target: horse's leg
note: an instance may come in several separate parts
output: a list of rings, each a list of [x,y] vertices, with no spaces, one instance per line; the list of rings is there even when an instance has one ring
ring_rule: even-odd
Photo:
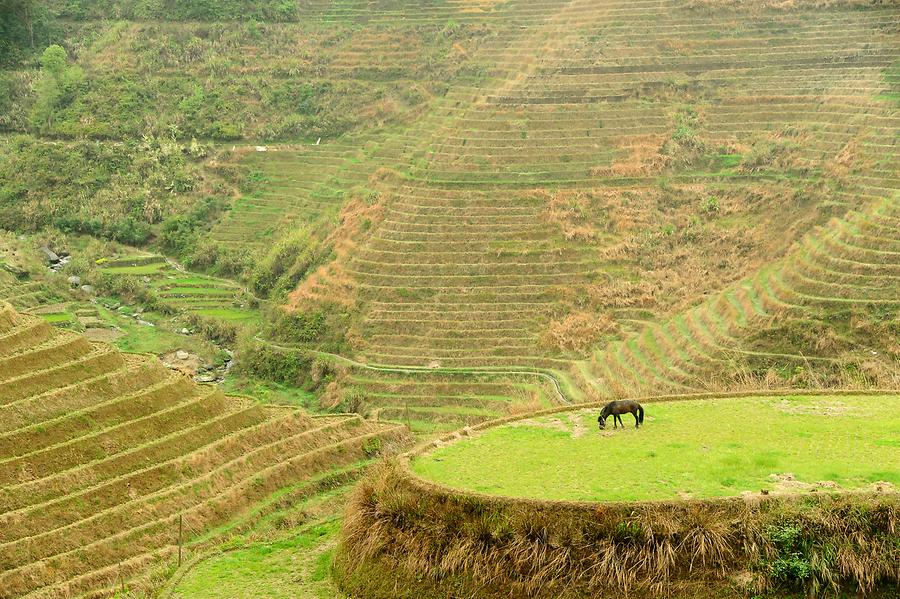
[[[638,415],[636,411],[632,413],[635,419],[635,428],[639,428],[639,424]]]

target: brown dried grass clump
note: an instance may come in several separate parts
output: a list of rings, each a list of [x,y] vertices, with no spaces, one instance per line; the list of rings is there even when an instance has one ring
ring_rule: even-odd
[[[597,238],[599,234],[597,223],[594,213],[595,206],[592,200],[590,191],[559,191],[551,195],[546,192],[537,192],[545,198],[546,206],[540,217],[547,223],[558,226],[566,240],[573,241],[591,242]]]
[[[618,143],[618,147],[624,156],[616,160],[609,166],[600,166],[590,169],[590,175],[594,177],[635,177],[648,176],[661,173],[671,165],[671,157],[664,155],[661,150],[668,138],[663,135],[624,136]]]
[[[349,307],[354,306],[356,287],[344,267],[349,256],[356,252],[368,232],[383,218],[385,202],[382,193],[371,192],[365,197],[356,194],[342,209],[339,216],[339,225],[327,236],[322,245],[332,249],[333,259],[319,267],[310,276],[306,277],[288,297],[288,306],[294,310],[316,305],[322,301],[335,301]],[[379,171],[371,178],[388,177],[388,173]]]
[[[758,592],[796,583],[812,594],[852,586],[870,593],[877,585],[900,583],[900,498],[895,494],[856,494],[795,498],[789,496],[721,499],[704,501],[596,504],[485,497],[462,494],[416,479],[402,461],[386,462],[356,488],[348,506],[336,562],[338,575],[347,591],[370,599],[433,596],[556,598],[598,596],[610,593],[662,597],[688,585],[725,588],[750,570],[746,589]]]
[[[634,281],[615,279],[607,283],[592,286],[588,288],[588,295],[593,306],[608,308],[625,308],[652,307],[657,304],[656,295],[659,287],[646,280]]]
[[[510,403],[507,411],[509,415],[519,415],[528,414],[543,409],[544,405],[540,398],[538,393],[534,392],[528,397]]]
[[[867,169],[871,169],[875,166],[873,160],[865,155],[864,140],[858,135],[848,141],[834,157],[830,160],[825,162],[824,169],[826,173],[837,179],[843,179],[854,172],[859,172]]]
[[[540,339],[544,347],[581,353],[597,345],[602,336],[613,331],[616,327],[615,322],[607,315],[580,311],[569,314],[560,320],[551,321]]]

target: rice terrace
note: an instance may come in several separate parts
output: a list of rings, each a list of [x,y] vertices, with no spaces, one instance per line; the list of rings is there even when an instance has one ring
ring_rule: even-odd
[[[900,598],[900,1],[885,0],[0,0],[0,599],[579,599],[613,597],[688,599]]]

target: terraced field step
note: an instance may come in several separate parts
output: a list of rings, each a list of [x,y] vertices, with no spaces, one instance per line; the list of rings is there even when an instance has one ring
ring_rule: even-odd
[[[627,340],[595,355],[592,364],[583,373],[584,378],[607,393],[622,395],[662,388],[672,390],[684,389],[685,383],[699,389],[705,371],[724,359],[736,355],[804,366],[810,363],[835,362],[828,357],[759,352],[742,348],[740,339],[764,318],[771,317],[787,309],[826,305],[858,306],[863,305],[900,306],[900,278],[890,274],[900,267],[900,255],[889,251],[862,249],[859,231],[868,230],[867,222],[900,211],[900,201],[885,198],[872,203],[866,210],[856,211],[803,238],[777,268],[765,269],[751,281],[745,281],[711,298],[699,307],[678,316],[664,326],[650,325]]]
[[[258,319],[258,313],[252,305],[253,299],[239,286],[231,281],[197,273],[191,273],[162,256],[149,254],[144,254],[106,260],[101,263],[101,272],[114,276],[134,279],[154,292],[161,302],[177,310],[200,316],[211,317],[229,322],[240,323],[252,323]]]
[[[0,597],[60,597],[89,592],[109,584],[111,575],[135,575],[172,550],[172,525],[181,515],[194,531],[203,531],[222,524],[279,489],[340,466],[352,464],[377,453],[379,448],[407,443],[407,427],[393,423],[368,422],[353,414],[314,418],[294,409],[266,408],[248,400],[226,397],[216,387],[200,386],[149,358],[134,356],[125,359],[107,348],[99,353],[118,357],[100,370],[83,369],[83,362],[98,350],[74,336],[51,328],[49,338],[35,349],[24,348],[8,357],[16,367],[0,385],[0,542]],[[16,313],[8,304],[0,303],[0,336],[39,330],[37,318]],[[47,366],[42,353],[49,348],[64,350],[65,364]]]

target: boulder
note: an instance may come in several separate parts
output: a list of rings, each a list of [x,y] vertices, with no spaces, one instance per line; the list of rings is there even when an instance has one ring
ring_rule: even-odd
[[[1,269],[11,274],[20,280],[28,278],[28,272],[25,270],[15,265],[4,262],[0,262],[0,269]]]
[[[183,350],[178,350],[176,353],[176,357],[180,360],[185,360],[189,358],[189,353]]]
[[[58,264],[60,261],[60,257],[46,246],[41,246],[40,251],[45,257],[50,264]]]
[[[70,285],[74,286],[78,286],[81,284],[81,280],[79,276],[74,275],[67,278]]]
[[[90,285],[84,284],[86,285],[81,285],[80,288],[83,292],[87,294],[91,294],[94,292],[94,288]]]

